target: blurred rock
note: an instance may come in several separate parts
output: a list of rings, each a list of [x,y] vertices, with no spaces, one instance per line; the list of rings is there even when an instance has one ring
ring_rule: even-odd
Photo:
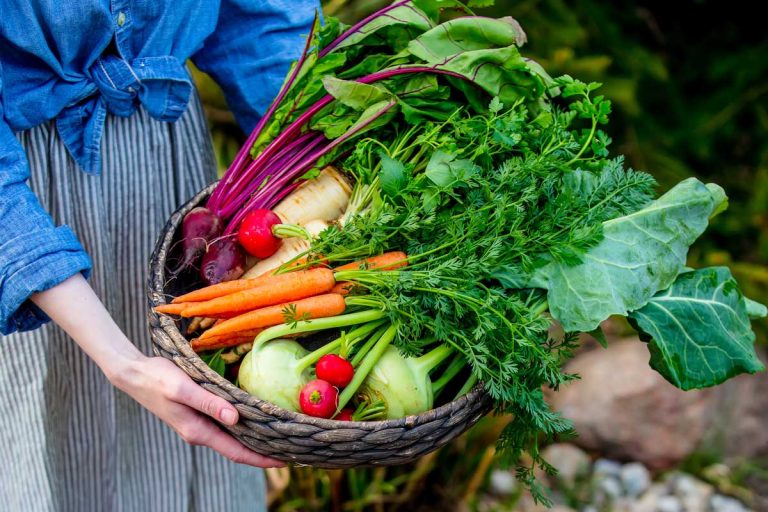
[[[647,468],[639,463],[630,463],[623,466],[620,471],[620,478],[626,495],[630,497],[637,497],[648,489],[651,483],[651,476]]]
[[[615,461],[607,459],[598,459],[593,466],[593,474],[595,478],[599,478],[603,476],[611,476],[615,477],[620,478],[621,468],[621,464]]]
[[[710,512],[747,512],[750,510],[736,499],[721,495],[715,493],[710,500]]]
[[[768,454],[768,373],[738,377],[718,387],[685,392],[675,388],[649,367],[649,353],[646,345],[635,338],[610,342],[609,349],[598,349],[581,354],[567,365],[567,371],[580,374],[582,378],[549,395],[553,407],[572,420],[579,435],[574,442],[587,449],[597,451],[610,458],[638,461],[655,470],[669,468],[697,449],[710,448],[729,456],[750,457]]]
[[[562,443],[558,443],[547,446],[543,452],[543,457],[558,470],[558,474],[556,478],[568,485],[573,485],[577,479],[587,476],[590,471],[591,461],[588,455],[579,448],[572,444]]]
[[[673,496],[663,496],[658,499],[658,501],[656,505],[658,512],[683,512],[684,508],[681,502],[677,497]],[[697,510],[702,510],[700,509],[694,509]]]
[[[653,483],[650,487],[643,495],[638,498],[633,507],[633,512],[658,512],[658,504],[660,500],[668,494],[668,489],[666,485],[659,483]]]
[[[672,492],[681,502],[686,511],[691,511],[706,510],[710,499],[714,493],[713,487],[707,483],[703,482],[688,474],[682,473],[674,473],[667,478]]]
[[[509,496],[515,493],[518,487],[518,483],[514,475],[509,471],[496,469],[491,472],[489,484],[489,490],[495,495],[503,497]]]

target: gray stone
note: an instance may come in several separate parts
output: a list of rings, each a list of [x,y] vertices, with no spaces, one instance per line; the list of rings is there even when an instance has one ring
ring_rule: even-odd
[[[733,498],[718,494],[714,494],[710,500],[710,512],[748,512],[748,508],[744,506],[741,502]]]
[[[681,502],[677,497],[673,496],[661,496],[658,500],[656,505],[658,512],[683,512],[683,506]]]
[[[583,451],[574,445],[565,443],[559,443],[548,446],[543,453],[543,457],[558,470],[557,478],[566,484],[573,485],[575,481],[589,474],[591,461],[588,455]]]
[[[511,472],[497,469],[492,471],[490,477],[489,488],[492,493],[498,496],[509,496],[515,493],[518,487],[517,481],[514,475]]]
[[[640,463],[629,463],[621,467],[620,476],[622,484],[626,494],[630,497],[634,497],[638,496],[647,490],[651,483],[651,476],[647,468]]]
[[[621,470],[621,464],[615,461],[607,459],[598,459],[593,466],[593,474],[595,478],[598,478],[606,476],[611,476],[620,478]]]
[[[671,490],[681,501],[686,511],[703,511],[707,509],[707,505],[714,492],[714,488],[710,485],[688,474],[682,473],[673,473],[668,479]]]
[[[648,490],[637,499],[634,504],[633,512],[658,512],[657,503],[664,497],[668,495],[668,489],[666,485],[662,483],[653,483]],[[700,512],[704,509],[700,509],[694,512]]]
[[[607,477],[597,481],[597,492],[604,497],[610,502],[614,501],[622,495],[622,488],[618,479],[614,477]]]

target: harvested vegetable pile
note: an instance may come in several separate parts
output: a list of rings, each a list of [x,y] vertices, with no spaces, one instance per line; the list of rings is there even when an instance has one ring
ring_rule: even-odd
[[[766,308],[743,296],[727,267],[688,269],[686,253],[711,219],[728,207],[724,190],[689,178],[657,198],[652,176],[625,167],[621,157],[609,157],[610,138],[599,128],[609,122],[610,102],[596,92],[599,84],[548,75],[539,65],[518,53],[526,35],[512,18],[492,19],[476,16],[458,2],[398,1],[349,28],[332,19],[317,25],[278,96],[202,210],[185,219],[185,256],[179,268],[193,266],[203,250],[203,277],[212,285],[178,298],[160,311],[196,318],[191,329],[201,331],[193,344],[219,370],[246,354],[239,369],[239,384],[253,394],[287,408],[318,416],[360,420],[400,417],[429,410],[451,381],[459,395],[481,381],[499,411],[513,416],[499,439],[499,452],[512,464],[528,459],[550,471],[537,449],[542,439],[570,431],[570,423],[548,408],[541,388],[557,388],[576,377],[562,372],[582,332],[604,341],[599,324],[614,314],[627,317],[648,343],[652,367],[682,390],[712,386],[738,374],[760,371],[749,319],[766,315]],[[288,337],[327,330],[332,340],[311,353]],[[322,180],[336,185],[306,201],[295,199]],[[538,494],[531,465],[519,465],[519,476]],[[246,252],[260,260],[242,280]],[[557,321],[566,335],[552,338],[549,330]]]

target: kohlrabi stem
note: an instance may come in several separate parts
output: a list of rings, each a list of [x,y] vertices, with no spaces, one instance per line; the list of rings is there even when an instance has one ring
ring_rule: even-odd
[[[477,377],[473,372],[462,387],[457,393],[454,399],[456,399],[466,394],[474,387],[477,382]]]
[[[466,364],[462,354],[457,354],[448,367],[444,371],[440,378],[432,382],[433,395],[436,397],[453,378],[464,368]]]
[[[292,334],[336,328],[344,327],[378,320],[384,317],[385,313],[379,310],[367,310],[343,315],[296,322],[290,324],[282,324],[268,328],[261,332],[254,340],[254,345],[270,340],[286,336]]]
[[[417,358],[415,362],[415,366],[419,367],[425,375],[440,364],[455,351],[452,346],[445,344],[441,344],[440,346]]]
[[[384,324],[384,321],[373,321],[365,324],[327,343],[299,360],[296,367],[302,372],[325,355],[334,352],[343,345],[346,338],[348,346],[351,346],[363,339],[375,329]]]
[[[386,350],[396,335],[397,329],[395,325],[390,325],[379,338],[374,346],[364,359],[356,370],[352,380],[342,392],[339,396],[337,408],[337,414],[354,397],[362,383]]]
[[[376,342],[381,336],[388,327],[388,325],[384,326],[384,322],[380,322],[377,328],[382,327],[374,335],[370,337],[368,341],[357,351],[355,355],[350,362],[355,369],[360,363]]]

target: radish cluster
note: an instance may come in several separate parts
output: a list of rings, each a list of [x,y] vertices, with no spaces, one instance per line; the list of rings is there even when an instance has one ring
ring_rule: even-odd
[[[299,397],[300,410],[307,415],[324,418],[332,418],[337,411],[339,393],[337,388],[343,388],[351,382],[354,375],[354,368],[348,360],[335,354],[328,354],[321,357],[317,362],[315,368],[316,379],[309,382],[302,388]],[[343,409],[336,419],[348,421],[352,419],[352,411],[348,409]]]

